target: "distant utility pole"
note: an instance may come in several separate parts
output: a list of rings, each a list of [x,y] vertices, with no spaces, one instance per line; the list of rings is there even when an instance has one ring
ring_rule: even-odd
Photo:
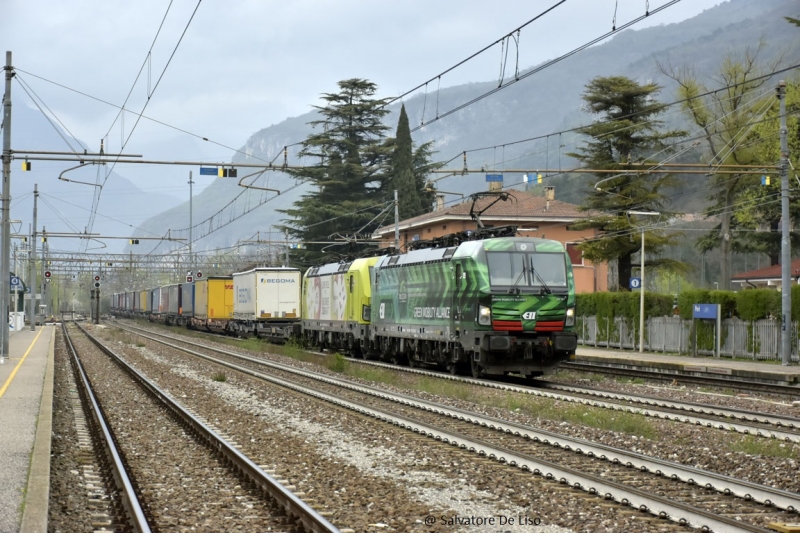
[[[394,244],[396,250],[399,250],[399,212],[398,191],[394,189],[394,203],[395,225],[395,240]]]
[[[189,209],[189,244],[188,248],[189,254],[189,261],[191,273],[193,277],[196,275],[195,271],[195,267],[194,260],[192,252],[192,217],[193,213],[192,202],[193,195],[192,188],[193,183],[192,176],[192,172],[190,169],[189,176],[189,180],[188,182],[190,190]]]
[[[31,294],[29,316],[31,331],[35,331],[35,320],[36,314],[35,310],[36,300],[36,265],[36,236],[38,190],[38,184],[34,184],[34,191],[33,218],[33,223],[31,235],[31,261],[29,267],[29,281],[28,286],[31,290]]]
[[[792,345],[791,340],[791,257],[789,191],[788,162],[789,151],[788,146],[788,135],[785,100],[786,86],[785,80],[780,80],[777,89],[777,97],[780,103],[780,134],[781,156],[780,164],[781,182],[782,230],[782,262],[782,314],[781,341],[782,365],[787,366],[791,364]]]
[[[0,311],[2,315],[0,329],[0,337],[2,337],[2,345],[0,349],[0,364],[9,356],[9,322],[10,276],[9,268],[10,254],[10,176],[11,148],[11,81],[14,75],[12,64],[12,52],[6,51],[5,78],[5,87],[3,107],[3,117],[2,128],[3,132],[2,175],[3,182],[2,195],[2,263],[0,269]]]

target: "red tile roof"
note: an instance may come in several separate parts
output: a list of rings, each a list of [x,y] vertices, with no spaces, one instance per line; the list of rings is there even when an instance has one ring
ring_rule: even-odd
[[[532,222],[561,220],[567,223],[591,217],[594,213],[580,210],[579,206],[557,200],[550,200],[549,204],[543,196],[539,196],[523,191],[514,190],[509,192],[511,196],[507,201],[500,201],[492,206],[481,215],[483,221],[502,221],[507,224],[516,221]],[[400,222],[400,229],[405,230],[422,226],[434,222],[445,220],[471,220],[469,215],[473,200],[468,200],[461,203],[442,209],[404,220]],[[496,198],[486,197],[478,200],[474,210],[479,211],[491,203]],[[375,233],[379,235],[394,231],[394,224],[379,228]]]
[[[749,271],[732,276],[731,280],[751,280],[774,279],[781,279],[782,275],[782,265],[779,264],[760,269]],[[797,277],[800,273],[800,258],[792,261],[790,269],[790,276]]]

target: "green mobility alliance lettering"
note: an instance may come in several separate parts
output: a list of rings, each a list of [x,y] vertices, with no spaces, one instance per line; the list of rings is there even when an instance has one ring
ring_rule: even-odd
[[[413,318],[443,318],[450,319],[450,307],[414,307]]]

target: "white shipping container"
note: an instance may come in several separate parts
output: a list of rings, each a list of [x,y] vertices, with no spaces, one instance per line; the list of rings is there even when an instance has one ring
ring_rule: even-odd
[[[234,318],[249,320],[268,320],[296,318],[300,318],[301,294],[301,274],[299,270],[290,268],[270,267],[263,267],[245,272],[233,274],[234,292]]]

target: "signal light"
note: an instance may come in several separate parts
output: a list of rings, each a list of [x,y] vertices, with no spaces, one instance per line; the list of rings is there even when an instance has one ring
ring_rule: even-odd
[[[191,283],[193,281],[193,277],[189,275],[190,276],[186,276],[186,281],[187,283]]]
[[[31,169],[31,162],[29,161],[23,161],[22,164],[22,170],[25,171],[30,171]]]
[[[95,281],[100,281],[100,277],[99,275],[95,275],[94,278]]]
[[[94,285],[95,288],[98,289],[99,289],[101,284],[99,283],[101,282],[95,282]]]
[[[139,243],[139,239],[130,239],[129,242],[132,245],[138,245]]]
[[[51,277],[51,273],[50,271],[46,271],[44,274],[45,278],[49,278]]]
[[[199,272],[199,270],[196,274],[196,278],[198,279],[202,278],[202,272]]]
[[[229,169],[218,167],[218,174],[217,172],[218,177],[237,177],[237,169],[233,168]]]

